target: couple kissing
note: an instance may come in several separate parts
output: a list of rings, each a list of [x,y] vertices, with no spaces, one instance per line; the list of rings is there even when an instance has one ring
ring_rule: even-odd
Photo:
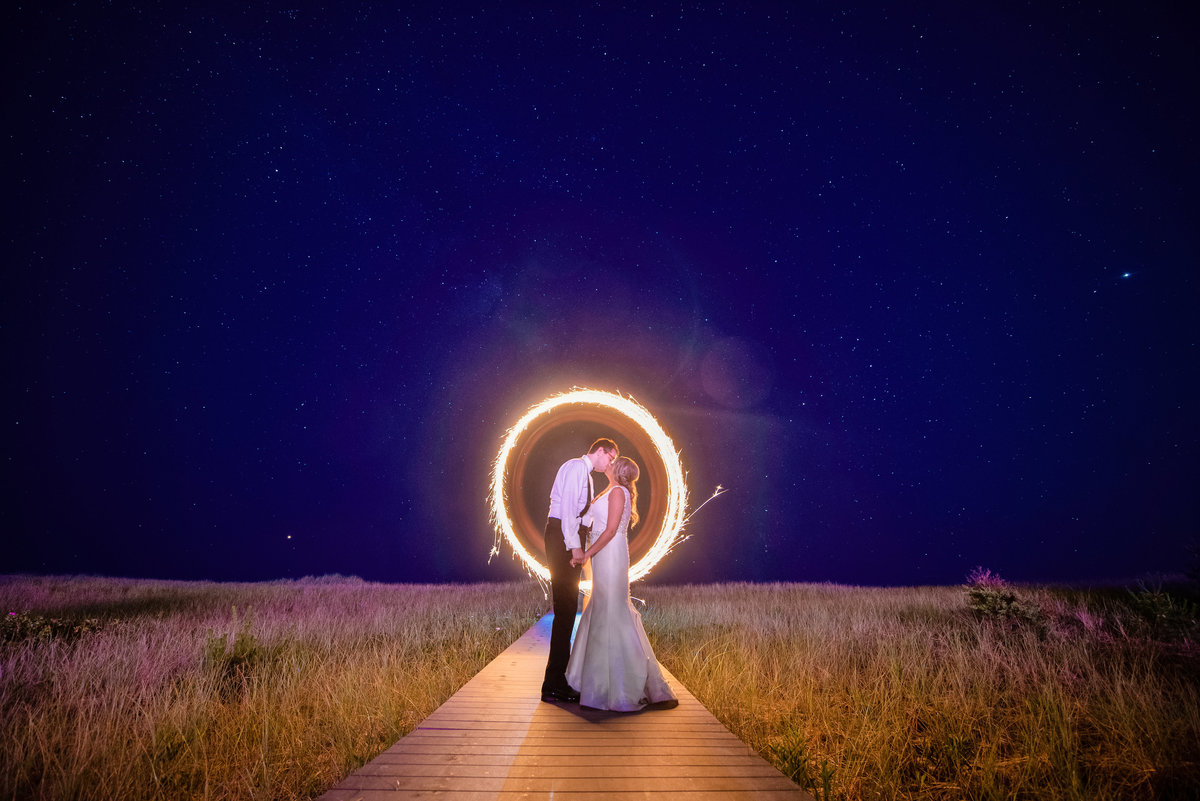
[[[543,701],[573,703],[595,709],[630,712],[648,707],[671,708],[679,702],[666,682],[649,643],[640,615],[630,599],[628,529],[639,522],[636,509],[639,468],[633,460],[621,456],[614,440],[603,438],[596,440],[585,455],[566,461],[559,469],[551,489],[549,514],[545,530],[546,557],[551,577],[553,617],[550,647],[541,693]],[[573,648],[570,639],[578,607],[580,571],[590,561],[593,589],[582,613]],[[594,494],[593,472],[604,473],[609,484],[598,497]]]

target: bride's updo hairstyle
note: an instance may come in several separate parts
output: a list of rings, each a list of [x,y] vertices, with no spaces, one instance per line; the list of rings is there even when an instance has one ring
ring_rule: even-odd
[[[622,456],[613,461],[613,473],[617,483],[629,490],[631,507],[630,528],[634,527],[639,519],[637,508],[637,493],[636,482],[640,475],[640,470],[637,464],[627,457]]]

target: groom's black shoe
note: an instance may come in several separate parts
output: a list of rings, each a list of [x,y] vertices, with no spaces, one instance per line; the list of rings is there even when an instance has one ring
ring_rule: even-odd
[[[547,690],[543,690],[541,697],[541,701],[548,702],[578,703],[580,699],[580,694],[568,686],[562,688]]]

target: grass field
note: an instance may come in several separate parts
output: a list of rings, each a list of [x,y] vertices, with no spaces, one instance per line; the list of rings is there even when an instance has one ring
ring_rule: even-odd
[[[877,589],[824,585],[637,586],[659,658],[725,725],[820,799],[1084,799],[1200,798],[1200,653],[1195,604],[1163,591],[1078,591],[1011,587],[984,573],[969,587]],[[408,732],[545,612],[546,602],[536,584],[380,585],[339,577],[258,584],[215,584],[88,578],[0,577],[0,754],[0,799],[297,799],[314,797]]]
[[[543,595],[534,583],[423,586],[371,584],[342,578],[256,584],[157,582],[114,579],[8,577],[0,580],[0,611],[5,615],[0,642],[0,731],[4,731],[0,799],[301,799],[316,796],[411,730],[546,611]]]
[[[720,585],[638,588],[634,593],[648,602],[644,617],[659,659],[730,729],[820,799],[1200,799],[1200,652],[1195,605],[1163,591],[1074,591],[1009,587],[986,573],[970,587],[880,589],[824,585]]]

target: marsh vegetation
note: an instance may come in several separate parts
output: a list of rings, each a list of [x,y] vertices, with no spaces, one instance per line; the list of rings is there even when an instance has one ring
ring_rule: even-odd
[[[0,584],[0,731],[4,731],[0,797],[26,799],[301,799],[315,797],[409,732],[544,613],[544,597],[532,582],[477,585],[383,585],[336,577],[254,584],[193,583],[89,578],[6,577]]]
[[[1195,600],[1160,588],[1090,590],[1014,587],[983,571],[959,587],[867,588],[811,584],[738,584],[634,587],[659,659],[731,730],[819,799],[1136,799],[1200,797],[1200,654]],[[257,584],[190,583],[92,578],[0,577],[0,752],[0,797],[28,799],[301,799],[315,797],[410,731],[545,612],[547,604],[537,584],[383,585],[338,576]]]
[[[643,615],[659,659],[731,730],[819,799],[1200,799],[1200,630],[1193,601],[1160,588],[1088,590],[1014,587],[986,571],[977,571],[966,587],[870,588],[809,584],[734,584],[637,588],[649,605]]]

